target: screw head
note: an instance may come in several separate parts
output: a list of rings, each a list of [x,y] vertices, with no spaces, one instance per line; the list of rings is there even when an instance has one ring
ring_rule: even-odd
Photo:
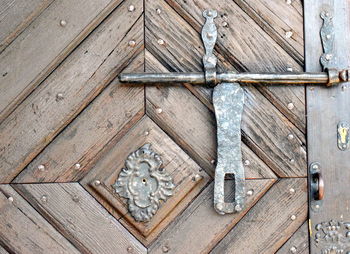
[[[330,39],[331,37],[330,33],[329,35],[328,33],[326,36],[326,39]]]
[[[296,215],[293,215],[289,218],[293,221],[296,219]]]
[[[294,108],[294,104],[292,103],[288,103],[288,106],[287,104],[288,109],[292,110]]]
[[[319,169],[319,168],[318,164],[314,164],[313,167],[315,169]]]
[[[247,196],[252,196],[254,192],[254,191],[255,190],[251,189],[247,191]]]
[[[295,189],[294,188],[290,188],[289,192],[292,194],[296,193],[295,192]]]
[[[289,134],[288,136],[288,140],[290,140],[294,139],[294,135],[293,134]]]
[[[43,171],[45,170],[45,166],[41,164],[41,165],[38,166],[38,170]]]
[[[61,26],[64,27],[68,24],[67,23],[65,20],[61,20],[60,23]]]
[[[158,114],[162,113],[162,109],[160,108],[156,108],[155,112],[156,110],[156,114],[157,112]]]
[[[293,34],[293,32],[291,31],[287,31],[285,34],[286,39],[287,38],[291,38]]]
[[[9,199],[8,200],[9,202],[13,202],[14,200],[15,199],[11,196],[7,198]]]
[[[64,97],[62,93],[58,93],[56,96],[56,101],[59,101],[64,99]]]
[[[132,40],[128,42],[128,45],[131,47],[135,47],[136,43],[135,40]]]
[[[44,203],[46,203],[48,198],[46,197],[48,196],[44,195],[41,197],[41,201]]]
[[[164,45],[165,43],[163,39],[158,39],[158,41],[157,41],[159,45]]]
[[[249,160],[245,160],[244,163],[245,167],[246,166],[250,165],[250,161]]]
[[[78,163],[77,162],[74,166],[75,169],[80,169],[81,167],[82,166]]]
[[[291,254],[292,253],[296,253],[297,252],[297,248],[294,246],[293,245],[290,249]]]
[[[135,9],[134,5],[130,5],[128,8],[129,13],[130,12],[133,12]]]

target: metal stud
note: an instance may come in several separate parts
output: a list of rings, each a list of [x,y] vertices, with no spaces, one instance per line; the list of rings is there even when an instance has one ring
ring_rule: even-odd
[[[244,163],[245,167],[246,166],[250,165],[250,161],[249,160],[245,160]]]
[[[135,40],[132,40],[128,42],[128,45],[131,47],[135,47],[136,43]]]
[[[46,197],[48,196],[44,195],[41,197],[41,201],[44,203],[46,203],[48,198]]]
[[[290,188],[289,192],[292,194],[296,193],[295,192],[295,189],[294,188]]]
[[[296,215],[293,215],[289,218],[293,221],[296,219]]]
[[[222,24],[223,27],[228,27],[228,23],[225,21],[223,21]]]
[[[149,131],[145,131],[144,134],[146,136],[150,135],[149,134]]]
[[[135,9],[134,5],[130,5],[128,8],[129,13],[130,12],[133,12]]]
[[[192,177],[192,181],[194,181],[194,182],[198,181],[202,179],[202,176],[198,174],[196,174],[196,175]]]
[[[165,245],[165,246],[162,247],[163,254],[164,253],[170,252],[169,251],[169,247]]]
[[[251,189],[247,191],[247,196],[252,196],[254,192],[254,191],[255,190]]]
[[[77,162],[74,166],[75,169],[80,169],[81,167],[82,166],[78,163]]]
[[[291,38],[293,34],[293,32],[291,31],[287,31],[285,34],[286,39],[287,38]]]
[[[101,183],[99,180],[95,180],[94,183],[95,186],[99,186]]]
[[[214,159],[210,161],[211,164],[215,164],[216,161]]]
[[[333,55],[331,54],[326,54],[325,57],[326,60],[329,61],[332,59]]]
[[[162,109],[160,108],[156,108],[155,112],[156,110],[156,113],[161,114],[162,113]]]
[[[9,199],[8,200],[11,202],[15,201],[13,200],[15,199],[11,196],[7,198]]]
[[[64,99],[64,97],[62,93],[58,93],[56,96],[56,101],[59,101]]]
[[[286,4],[291,5],[292,4],[292,0],[286,0]]]
[[[67,23],[65,20],[61,20],[60,23],[61,26],[64,27],[68,24]]]
[[[133,252],[133,248],[129,246],[127,249],[128,254],[129,253]]]
[[[293,134],[289,134],[288,136],[288,140],[290,140],[294,139],[294,135]]]
[[[163,39],[158,39],[158,41],[157,41],[159,45],[164,45],[165,43]]]
[[[213,38],[213,34],[212,33],[208,33],[206,34],[208,39],[212,39]]]
[[[222,203],[217,203],[216,206],[217,210],[221,211],[221,209],[222,211],[224,207]]]
[[[331,37],[330,33],[329,35],[328,33],[326,36],[327,39],[330,39]]]
[[[158,15],[161,14],[162,10],[161,12],[161,9],[158,8],[157,7],[156,12]]]
[[[288,109],[292,110],[294,108],[294,104],[292,103],[288,103],[288,106],[287,104]]]
[[[293,72],[293,68],[291,67],[287,67],[287,71],[289,72]]]
[[[38,170],[43,171],[45,170],[45,166],[41,164],[41,165],[38,166]]]
[[[294,163],[296,161],[293,159],[288,160],[291,162],[289,163]]]
[[[290,249],[291,254],[292,253],[296,253],[297,252],[297,248],[294,246],[293,245]]]

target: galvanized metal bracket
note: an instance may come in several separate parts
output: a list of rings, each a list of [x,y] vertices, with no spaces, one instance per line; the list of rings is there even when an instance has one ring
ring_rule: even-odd
[[[162,160],[159,155],[152,151],[150,144],[146,144],[129,155],[125,162],[125,168],[122,169],[116,182],[112,186],[121,197],[128,199],[128,209],[135,220],[143,222],[148,221],[155,215],[159,208],[161,200],[166,201],[173,193],[174,186],[172,177],[162,168]]]

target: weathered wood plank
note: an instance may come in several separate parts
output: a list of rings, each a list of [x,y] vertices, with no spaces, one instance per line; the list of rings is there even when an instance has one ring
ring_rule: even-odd
[[[242,130],[250,141],[249,146],[255,152],[280,176],[306,176],[305,135],[297,128],[259,92],[253,86],[246,86],[246,101],[244,110]],[[202,43],[198,33],[188,24],[179,17],[166,3],[158,1],[152,1],[146,5],[146,47],[168,70],[183,71],[196,71],[201,70],[202,48]],[[189,111],[198,110],[206,127],[200,127],[201,131],[211,125],[216,126],[213,114],[205,116],[207,110],[198,108],[201,106],[188,105],[194,100],[192,95],[188,93],[185,99],[181,89],[169,86],[156,89],[150,85],[146,90],[147,100],[150,104],[146,112],[162,121],[162,128],[166,128],[167,132],[174,133],[178,129],[182,131],[186,128],[176,128],[172,126],[180,126],[187,122],[193,132],[193,120],[198,121]],[[208,138],[203,139],[203,143],[209,144],[200,144],[194,153],[198,153],[204,148],[212,143],[213,138],[212,133],[207,133]],[[199,164],[204,168],[208,169],[213,151],[200,157],[206,161]],[[146,71],[151,72],[158,71],[152,59],[148,65],[146,54]],[[151,113],[157,107],[163,108],[164,114]],[[190,134],[194,143],[202,142],[197,137],[202,135],[194,135]],[[221,68],[225,69],[230,63],[219,61]],[[203,94],[210,100],[211,91],[204,90]],[[159,39],[165,40],[164,46],[157,43]],[[187,137],[182,142],[190,142],[191,137]],[[154,11],[158,8],[162,10],[159,15]],[[287,138],[290,133],[294,136],[291,140]],[[179,109],[178,105],[186,105]],[[187,118],[190,114],[194,118]],[[169,116],[167,112],[172,112]],[[174,95],[169,96],[170,92]]]
[[[46,8],[54,1],[52,0],[4,0],[0,2],[0,52],[14,40],[34,19]]]
[[[0,113],[0,121],[4,120],[14,109],[40,82],[44,80],[51,71],[82,41],[122,0],[103,0],[99,1],[89,0],[81,0],[77,1],[61,0],[53,3],[20,35],[0,54]],[[60,25],[62,19],[67,25]]]
[[[114,138],[89,173],[81,182],[86,189],[102,204],[110,211],[114,212],[118,211],[122,216],[121,222],[129,229],[135,228],[134,235],[144,243],[147,244],[156,238],[158,235],[189,203],[211,180],[211,179],[192,159],[151,120],[146,115],[127,133],[120,139]],[[142,146],[147,143],[152,144],[152,150],[159,154],[163,161],[164,170],[172,176],[175,186],[173,196],[163,203],[150,222],[144,223],[136,222],[130,214],[127,208],[127,200],[121,198],[116,194],[111,186],[115,183],[122,168],[125,168],[125,161],[129,154]],[[111,195],[107,199],[104,191],[101,195],[92,184],[95,180],[99,180],[103,186]],[[197,173],[202,177],[199,181],[193,180]],[[174,208],[180,205],[181,209]]]
[[[116,78],[75,120],[62,132],[12,181],[17,183],[42,182],[68,182],[77,181],[84,177],[88,172],[92,163],[96,160],[95,156],[99,153],[102,148],[116,135],[120,138],[144,115],[144,90],[143,86],[135,87],[128,85],[122,85]],[[127,72],[139,72],[143,70],[144,66],[144,56],[141,52],[125,70]],[[141,40],[142,34],[142,20],[139,20],[136,27],[137,37],[131,37]],[[109,58],[110,62],[115,61],[116,55],[121,52],[118,51]],[[39,166],[43,164],[45,168],[43,171]]]
[[[272,187],[259,201],[222,240],[213,250],[212,253],[273,253],[278,250],[283,243],[300,227],[307,217],[307,183],[306,178],[290,178],[281,180]]]
[[[0,146],[1,155],[0,165],[1,171],[0,182],[10,182],[73,118],[113,80],[143,48],[142,25],[142,2],[137,2],[134,12],[128,12],[127,7],[133,0],[129,0],[124,2],[88,37],[64,62],[55,72],[18,107],[0,126]],[[129,46],[128,42],[134,38],[136,43],[134,47]]]
[[[349,247],[345,249],[338,241],[333,241],[327,242],[323,241],[317,246],[315,239],[315,235],[317,231],[315,227],[318,223],[327,222],[331,220],[349,222],[350,220],[349,205],[350,196],[349,185],[350,173],[349,166],[350,150],[342,151],[337,147],[337,125],[341,122],[350,123],[350,116],[349,112],[350,104],[350,83],[345,83],[332,88],[318,87],[310,87],[307,91],[308,136],[308,163],[319,162],[325,185],[325,192],[323,203],[319,209],[313,209],[310,204],[310,224],[311,234],[310,245],[311,253],[332,252],[331,246],[336,247],[338,252],[342,251],[347,252]],[[334,50],[332,54],[337,59],[330,67],[340,69],[350,68],[350,51],[349,47],[350,35],[350,2],[345,0],[334,1],[332,0],[309,0],[304,2],[305,30],[305,49],[306,71],[320,71],[321,69],[319,58],[323,52],[320,35],[320,29],[323,22],[320,16],[321,11],[327,11],[334,14],[332,20],[334,27]]]
[[[0,244],[4,246],[11,253],[79,253],[79,251],[66,239],[59,233],[29,204],[12,188],[8,185],[0,185]],[[7,251],[3,252],[0,247],[0,253],[7,253]]]
[[[72,183],[60,184],[57,183],[53,184],[16,184],[15,187],[38,211],[62,234],[68,239],[83,253],[127,253],[127,250],[131,250],[135,253],[146,253],[146,249],[114,218],[92,197],[77,183]]]
[[[152,244],[149,249],[149,253],[162,253],[166,252],[173,253],[208,253],[221,239],[246,213],[264,194],[270,187],[274,181],[273,179],[261,179],[257,180],[247,180],[247,190],[253,190],[253,195],[247,197],[246,208],[238,214],[232,214],[223,216],[216,213],[213,207],[213,184],[207,187],[187,209],[178,217],[171,224],[160,236],[157,241]]]
[[[250,17],[237,5],[232,0],[220,0],[215,2],[208,0],[197,1],[191,0],[166,0],[197,32],[200,32],[204,19],[201,12],[205,9],[216,9],[218,12],[218,16],[215,20],[218,27],[218,38],[216,46],[217,51],[238,71],[273,72],[285,72],[291,68],[297,72],[303,70],[301,66],[279,45]],[[264,92],[275,106],[281,110],[302,132],[305,132],[305,92],[303,86],[276,86],[272,87],[257,85],[258,89]],[[161,24],[158,29],[157,36],[162,36],[162,33],[169,33],[168,28],[164,29],[168,24],[169,21]],[[175,29],[176,33],[188,33],[186,28]],[[191,44],[186,43],[182,35],[178,40],[186,47]],[[299,18],[298,28],[302,32],[303,24]],[[149,1],[148,5],[152,4],[159,5],[158,1]],[[287,106],[291,102],[295,105],[292,109]],[[284,1],[278,1],[277,5],[285,5]],[[230,66],[230,70],[234,69]]]
[[[4,248],[0,245],[0,254],[9,254]]]
[[[304,57],[303,24],[302,0],[285,1],[272,0],[258,0],[254,1],[244,0],[234,0],[235,3],[242,9],[272,38],[290,55],[302,66],[304,65]]]
[[[309,243],[308,238],[309,234],[308,231],[308,225],[307,220],[293,235],[276,253],[278,254],[293,253],[304,254],[308,254],[309,252]]]

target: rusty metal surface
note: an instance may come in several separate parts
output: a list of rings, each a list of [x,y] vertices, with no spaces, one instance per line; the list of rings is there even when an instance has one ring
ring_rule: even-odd
[[[213,97],[213,102],[217,124],[217,140],[218,144],[217,157],[217,163],[215,171],[214,198],[214,206],[217,212],[221,214],[237,212],[241,211],[243,209],[245,196],[244,185],[245,180],[244,175],[244,168],[242,163],[241,146],[241,123],[244,101],[244,91],[238,83],[221,83],[214,88]],[[226,174],[233,174],[235,183],[234,202],[225,202],[225,195],[224,191],[225,177]]]

